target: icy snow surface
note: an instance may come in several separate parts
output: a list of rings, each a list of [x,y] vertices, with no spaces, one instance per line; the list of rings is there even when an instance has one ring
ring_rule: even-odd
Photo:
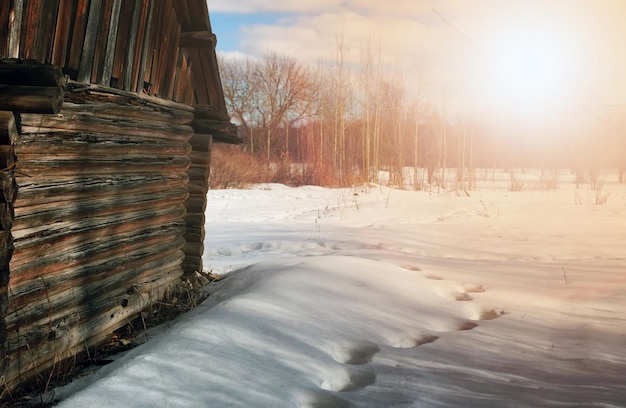
[[[92,385],[57,390],[63,407],[608,407],[626,406],[626,186],[607,182],[608,201],[603,205],[595,205],[596,193],[585,186],[562,185],[558,190],[513,191],[480,189],[466,194],[398,191],[376,186],[345,189],[261,185],[249,190],[218,190],[209,192],[206,224],[205,267],[226,276],[206,302],[172,324],[170,328],[88,378]]]

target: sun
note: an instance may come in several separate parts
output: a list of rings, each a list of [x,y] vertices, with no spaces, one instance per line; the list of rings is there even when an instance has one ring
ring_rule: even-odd
[[[565,85],[563,83],[565,68],[559,58],[559,49],[555,44],[551,44],[549,40],[535,37],[527,34],[508,37],[496,56],[494,77],[493,78],[494,86],[521,104],[542,104],[558,96]]]
[[[532,24],[521,24],[501,27],[493,32],[485,55],[486,77],[483,79],[486,91],[485,97],[490,98],[492,103],[511,112],[537,115],[546,114],[564,107],[568,101],[569,90],[574,86],[573,79],[574,65],[571,55],[571,45],[564,33],[552,24],[539,25],[535,20]]]

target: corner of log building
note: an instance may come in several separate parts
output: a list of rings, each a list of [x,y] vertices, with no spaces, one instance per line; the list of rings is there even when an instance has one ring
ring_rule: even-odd
[[[57,2],[13,1],[0,3],[0,400],[70,359],[109,340],[113,332],[172,290],[182,279],[202,270],[204,223],[212,142],[238,143],[225,109],[207,6],[205,0],[65,0]]]

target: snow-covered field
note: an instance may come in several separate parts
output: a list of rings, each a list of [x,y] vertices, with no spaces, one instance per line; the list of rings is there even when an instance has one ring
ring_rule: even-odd
[[[338,190],[315,187],[290,188],[280,185],[261,185],[249,190],[218,190],[209,192],[205,265],[214,272],[226,275],[206,302],[177,320],[170,328],[86,379],[92,384],[73,394],[77,386],[57,390],[64,407],[626,407],[626,187],[608,179],[603,189],[607,202],[597,205],[598,194],[587,186],[562,183],[558,190],[529,190],[517,192],[484,187],[466,194],[400,191],[377,186]]]

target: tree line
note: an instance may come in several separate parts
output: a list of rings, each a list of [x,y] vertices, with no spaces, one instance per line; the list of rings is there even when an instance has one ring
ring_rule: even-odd
[[[331,186],[342,186],[366,182],[381,182],[381,176],[391,185],[421,189],[434,186],[446,188],[446,183],[453,179],[457,188],[472,190],[474,186],[476,168],[498,168],[505,169],[531,167],[550,169],[569,167],[576,171],[581,168],[592,169],[620,165],[626,155],[626,136],[618,127],[603,127],[585,132],[573,125],[564,137],[556,137],[552,143],[536,143],[542,135],[529,136],[534,131],[503,121],[497,122],[448,104],[445,98],[431,99],[425,91],[429,83],[418,73],[409,75],[388,65],[378,53],[367,49],[358,65],[348,60],[346,47],[339,41],[332,60],[314,65],[303,64],[293,57],[270,52],[261,58],[244,57],[230,58],[219,56],[220,73],[227,107],[232,120],[238,125],[243,144],[240,148],[259,159],[266,171],[287,173],[294,184],[311,184]]]

